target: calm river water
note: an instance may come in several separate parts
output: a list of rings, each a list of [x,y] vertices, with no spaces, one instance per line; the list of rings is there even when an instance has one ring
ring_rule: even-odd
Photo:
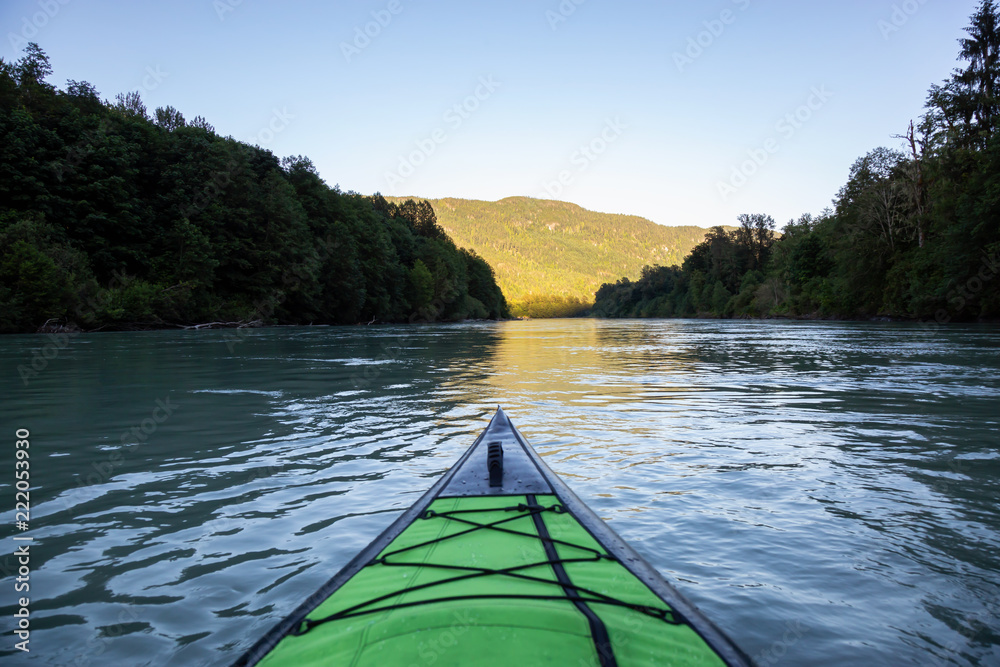
[[[933,330],[907,325],[827,323],[579,320],[413,327],[285,328],[252,331],[242,338],[225,331],[79,335],[49,346],[43,370],[25,384],[16,370],[51,340],[43,336],[0,337],[0,422],[3,428],[0,521],[0,663],[12,665],[225,665],[336,571],[408,506],[471,444],[498,404],[573,489],[762,665],[1000,665],[1000,329],[977,326]],[[30,654],[14,649],[15,580],[14,535],[35,538],[30,544]],[[27,533],[16,530],[14,511],[15,429],[30,429],[31,516]]]

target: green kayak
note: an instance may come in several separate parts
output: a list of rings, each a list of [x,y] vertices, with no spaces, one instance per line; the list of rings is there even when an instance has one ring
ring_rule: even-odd
[[[571,667],[671,665],[676,666],[751,665],[745,654],[621,539],[552,472],[499,408],[484,432],[447,473],[407,511],[327,583],[264,636],[234,664],[241,666],[294,667],[329,665],[360,667],[565,665]]]

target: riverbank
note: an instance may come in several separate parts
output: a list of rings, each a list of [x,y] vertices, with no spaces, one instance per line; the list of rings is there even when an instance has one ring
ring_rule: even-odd
[[[783,316],[773,315],[762,317],[743,316],[734,318],[720,318],[707,315],[703,316],[665,318],[608,318],[589,315],[546,318],[516,317],[504,319],[467,319],[448,322],[417,321],[411,322],[361,322],[354,324],[320,324],[266,323],[261,320],[246,322],[212,322],[197,324],[148,323],[126,323],[118,325],[108,325],[91,329],[80,328],[76,323],[49,322],[34,331],[9,332],[5,335],[43,334],[70,335],[107,332],[191,331],[293,328],[302,327],[326,327],[349,328],[373,326],[403,326],[411,324],[451,324],[529,321],[534,322],[588,320],[607,321],[624,320],[663,321],[737,321],[752,322],[775,321],[800,322],[921,324],[931,328],[971,324],[1000,325],[1000,318],[984,318],[976,320],[964,320],[954,319],[944,322],[934,320],[891,316],[883,316],[860,318],[821,316]]]

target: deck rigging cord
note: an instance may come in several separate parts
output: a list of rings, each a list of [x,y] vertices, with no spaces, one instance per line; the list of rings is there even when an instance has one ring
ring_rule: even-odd
[[[672,625],[689,624],[674,610],[633,603],[583,587],[565,580],[565,572],[555,580],[526,574],[522,571],[547,566],[558,572],[564,564],[603,561],[619,562],[615,557],[594,548],[557,539],[543,533],[545,524],[538,525],[543,512],[561,514],[569,512],[560,504],[545,506],[534,503],[529,495],[529,502],[507,507],[458,510],[439,512],[428,509],[420,515],[419,520],[427,521],[439,518],[468,525],[468,529],[383,553],[364,566],[431,568],[457,571],[463,574],[409,587],[376,597],[319,619],[303,619],[299,626],[288,633],[294,636],[301,636],[318,626],[337,620],[405,608],[452,601],[486,599],[511,599],[569,601],[579,605],[596,604],[624,607]],[[541,541],[546,548],[547,559],[498,569],[427,562],[394,561],[389,559],[405,552],[441,543],[480,530],[492,530]],[[562,587],[564,592],[560,595],[495,594],[456,595],[371,607],[383,601],[412,592],[461,581],[497,575]],[[458,516],[499,511],[519,513],[517,515],[485,523]],[[527,518],[536,522],[536,528],[541,528],[537,534],[519,531],[501,525]],[[589,555],[573,558],[561,558],[556,554],[555,545],[579,550]]]

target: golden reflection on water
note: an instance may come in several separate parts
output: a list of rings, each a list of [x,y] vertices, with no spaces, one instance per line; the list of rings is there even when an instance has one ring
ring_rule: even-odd
[[[669,345],[669,330],[662,327],[622,326],[618,323],[593,320],[576,320],[569,323],[562,321],[538,321],[510,322],[497,325],[495,338],[488,355],[446,380],[442,388],[456,401],[501,406],[513,414],[539,411],[539,407],[580,406],[584,408],[626,410],[637,401],[664,399],[681,400],[694,389],[684,386],[681,377],[694,371],[694,364],[689,353]]]
[[[610,498],[636,491],[635,487],[619,485],[610,488],[603,483],[610,470],[649,470],[638,475],[659,477],[658,470],[669,468],[671,459],[684,451],[662,439],[665,431],[682,435],[686,429],[691,400],[701,391],[687,380],[696,372],[696,357],[667,322],[649,326],[590,320],[532,321],[502,323],[490,329],[491,345],[481,349],[482,356],[455,363],[438,389],[457,405],[476,406],[475,413],[484,418],[500,404],[521,431],[558,474],[577,490],[592,489],[590,497]],[[637,504],[620,509],[627,514],[645,511],[646,506]]]

